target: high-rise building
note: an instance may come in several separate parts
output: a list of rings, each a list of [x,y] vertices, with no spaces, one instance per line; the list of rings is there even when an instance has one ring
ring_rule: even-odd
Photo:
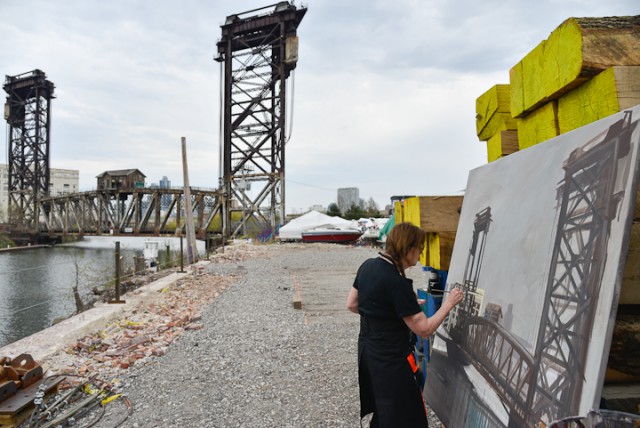
[[[162,211],[168,210],[171,205],[172,200],[172,196],[167,194],[160,195],[160,206]],[[159,183],[159,188],[163,189],[167,189],[171,188],[171,181],[166,177],[168,176],[163,176]]]
[[[171,187],[171,181],[166,177],[168,176],[163,176],[163,177],[159,182],[159,187],[165,189],[167,189]]]
[[[79,186],[79,170],[60,169],[50,168],[49,192],[50,196],[59,196],[65,194],[78,192]],[[9,183],[8,176],[8,164],[0,164],[0,222],[4,222],[8,221],[8,204],[9,198],[8,187]]]
[[[348,210],[354,205],[359,206],[360,202],[359,193],[359,189],[356,187],[351,187],[349,188],[339,188],[337,192],[337,204],[341,212],[343,213]]]

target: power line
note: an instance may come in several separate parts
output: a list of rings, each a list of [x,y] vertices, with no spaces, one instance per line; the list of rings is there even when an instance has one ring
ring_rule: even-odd
[[[314,188],[321,190],[333,192],[337,192],[337,188],[331,189],[321,187],[313,185],[295,181],[294,180],[286,179],[287,182]]]

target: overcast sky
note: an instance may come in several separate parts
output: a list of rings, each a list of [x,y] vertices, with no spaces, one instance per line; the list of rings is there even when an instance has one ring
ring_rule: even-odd
[[[286,212],[304,212],[310,205],[336,202],[338,187],[359,187],[361,199],[372,198],[383,208],[392,195],[437,195],[460,194],[465,187],[469,170],[486,163],[486,143],[478,141],[475,131],[475,99],[495,84],[508,83],[509,69],[569,17],[639,15],[640,3],[636,0],[483,0],[313,0],[295,3],[309,8],[298,29],[299,59],[293,82],[292,136],[286,148]],[[95,189],[95,176],[106,170],[137,168],[147,175],[147,185],[167,176],[174,185],[182,185],[180,137],[186,136],[191,186],[214,188],[218,186],[220,77],[219,64],[213,61],[225,16],[277,3],[273,1],[235,0],[109,0],[0,0],[0,73],[12,76],[40,68],[55,85],[56,99],[52,100],[51,167],[80,170],[80,190]],[[7,162],[7,143],[5,131],[3,164]]]

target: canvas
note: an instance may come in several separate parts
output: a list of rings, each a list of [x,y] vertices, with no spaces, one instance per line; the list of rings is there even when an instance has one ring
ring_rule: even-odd
[[[426,400],[447,427],[508,427],[535,426],[567,416],[583,415],[599,404],[635,204],[637,186],[640,106],[627,110],[471,171],[464,199],[446,288],[459,287],[465,292],[463,302],[453,310],[435,335],[425,390]]]

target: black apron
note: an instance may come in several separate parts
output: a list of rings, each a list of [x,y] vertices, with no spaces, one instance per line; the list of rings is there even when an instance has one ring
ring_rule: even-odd
[[[391,352],[379,344],[385,343],[384,336],[392,333],[387,329],[388,321],[361,316],[361,330],[358,347],[359,387],[360,385],[361,417],[374,413],[370,428],[424,428],[428,426],[426,411],[421,391],[416,378],[417,366],[411,364],[413,347],[407,338],[407,348],[406,353]]]

